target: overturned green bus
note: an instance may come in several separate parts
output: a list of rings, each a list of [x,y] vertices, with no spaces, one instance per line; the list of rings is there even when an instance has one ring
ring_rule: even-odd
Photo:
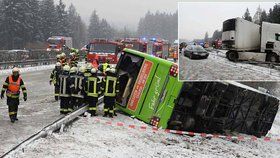
[[[183,130],[197,132],[214,133],[237,132],[259,136],[265,136],[271,127],[278,110],[279,100],[275,97],[269,94],[257,90],[248,86],[235,82],[182,82],[178,81],[178,69],[177,65],[171,62],[136,51],[129,49],[124,49],[116,67],[119,76],[120,84],[120,91],[117,97],[117,107],[124,112],[152,125],[159,127],[179,130]]]

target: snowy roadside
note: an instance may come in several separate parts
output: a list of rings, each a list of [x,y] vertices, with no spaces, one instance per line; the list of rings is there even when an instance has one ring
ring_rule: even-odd
[[[40,139],[29,145],[24,152],[19,152],[11,157],[74,157],[117,157],[121,158],[128,157],[192,157],[196,158],[211,157],[246,157],[250,158],[255,157],[278,157],[280,153],[280,146],[279,142],[265,142],[262,140],[254,141],[231,141],[220,139],[209,139],[194,137],[182,136],[160,132],[153,132],[152,130],[142,131],[138,129],[130,129],[123,127],[113,126],[97,123],[95,118],[87,117],[80,117],[65,133],[55,133],[45,138]],[[120,114],[113,120],[107,118],[97,117],[100,119],[115,122],[124,122],[125,124],[144,125],[144,123],[135,119]]]
[[[20,68],[20,72],[23,73],[38,71],[45,70],[53,69],[55,65],[53,64],[49,65],[45,65],[32,67],[28,67]],[[11,69],[7,69],[3,70],[0,70],[0,75],[4,75],[11,74]]]

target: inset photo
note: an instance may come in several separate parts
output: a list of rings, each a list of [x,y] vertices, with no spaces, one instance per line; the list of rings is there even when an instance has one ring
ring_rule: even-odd
[[[192,81],[220,81],[224,80],[247,81],[280,81],[280,21],[279,6],[277,2],[178,2],[178,26],[179,48],[179,80]]]

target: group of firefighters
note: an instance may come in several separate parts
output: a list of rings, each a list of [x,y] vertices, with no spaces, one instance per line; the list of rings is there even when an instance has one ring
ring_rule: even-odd
[[[119,89],[118,87],[119,83],[115,68],[111,67],[108,62],[100,65],[98,68],[93,67],[91,63],[87,63],[86,66],[82,66],[78,67],[79,54],[75,49],[71,50],[70,57],[67,63],[66,53],[62,53],[57,56],[57,62],[54,69],[51,73],[49,82],[54,85],[55,89],[55,100],[60,100],[60,114],[67,114],[71,112],[76,108],[83,106],[88,105],[88,112],[92,116],[97,116],[97,107],[98,99],[102,94],[104,97],[104,117],[108,116],[111,117],[116,116],[115,109],[115,99]],[[19,103],[20,91],[22,89],[23,96],[23,100],[27,102],[27,91],[22,78],[20,72],[19,68],[15,67],[12,70],[12,74],[7,77],[2,87],[1,94],[1,99],[3,99],[5,93],[6,93],[9,116],[12,123],[18,120],[17,115]],[[101,77],[97,74],[101,71]]]

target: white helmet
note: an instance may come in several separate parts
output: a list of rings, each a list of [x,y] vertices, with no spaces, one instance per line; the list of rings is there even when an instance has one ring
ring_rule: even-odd
[[[55,56],[57,57],[55,58],[60,58],[62,56],[59,54]]]
[[[76,68],[78,67],[73,67],[70,69],[70,73],[76,73],[78,69]]]
[[[14,67],[12,70],[12,73],[17,72],[19,73],[19,68],[18,67]]]
[[[61,63],[59,62],[57,62],[55,66],[58,66],[56,67],[61,66]]]
[[[85,72],[85,68],[86,67],[82,66],[79,68],[79,72],[85,73],[83,72]]]
[[[66,57],[66,55],[63,51],[60,56],[62,57]]]
[[[96,68],[92,68],[91,71],[92,74],[94,74],[98,71],[97,70]]]
[[[115,73],[116,71],[116,69],[115,68],[111,68],[110,71],[111,73]]]
[[[86,66],[87,71],[88,70],[91,70],[93,68],[91,63],[88,63]]]
[[[63,68],[64,71],[70,71],[70,66],[69,65],[65,65]]]
[[[110,68],[107,68],[105,72],[109,72],[110,70]]]

